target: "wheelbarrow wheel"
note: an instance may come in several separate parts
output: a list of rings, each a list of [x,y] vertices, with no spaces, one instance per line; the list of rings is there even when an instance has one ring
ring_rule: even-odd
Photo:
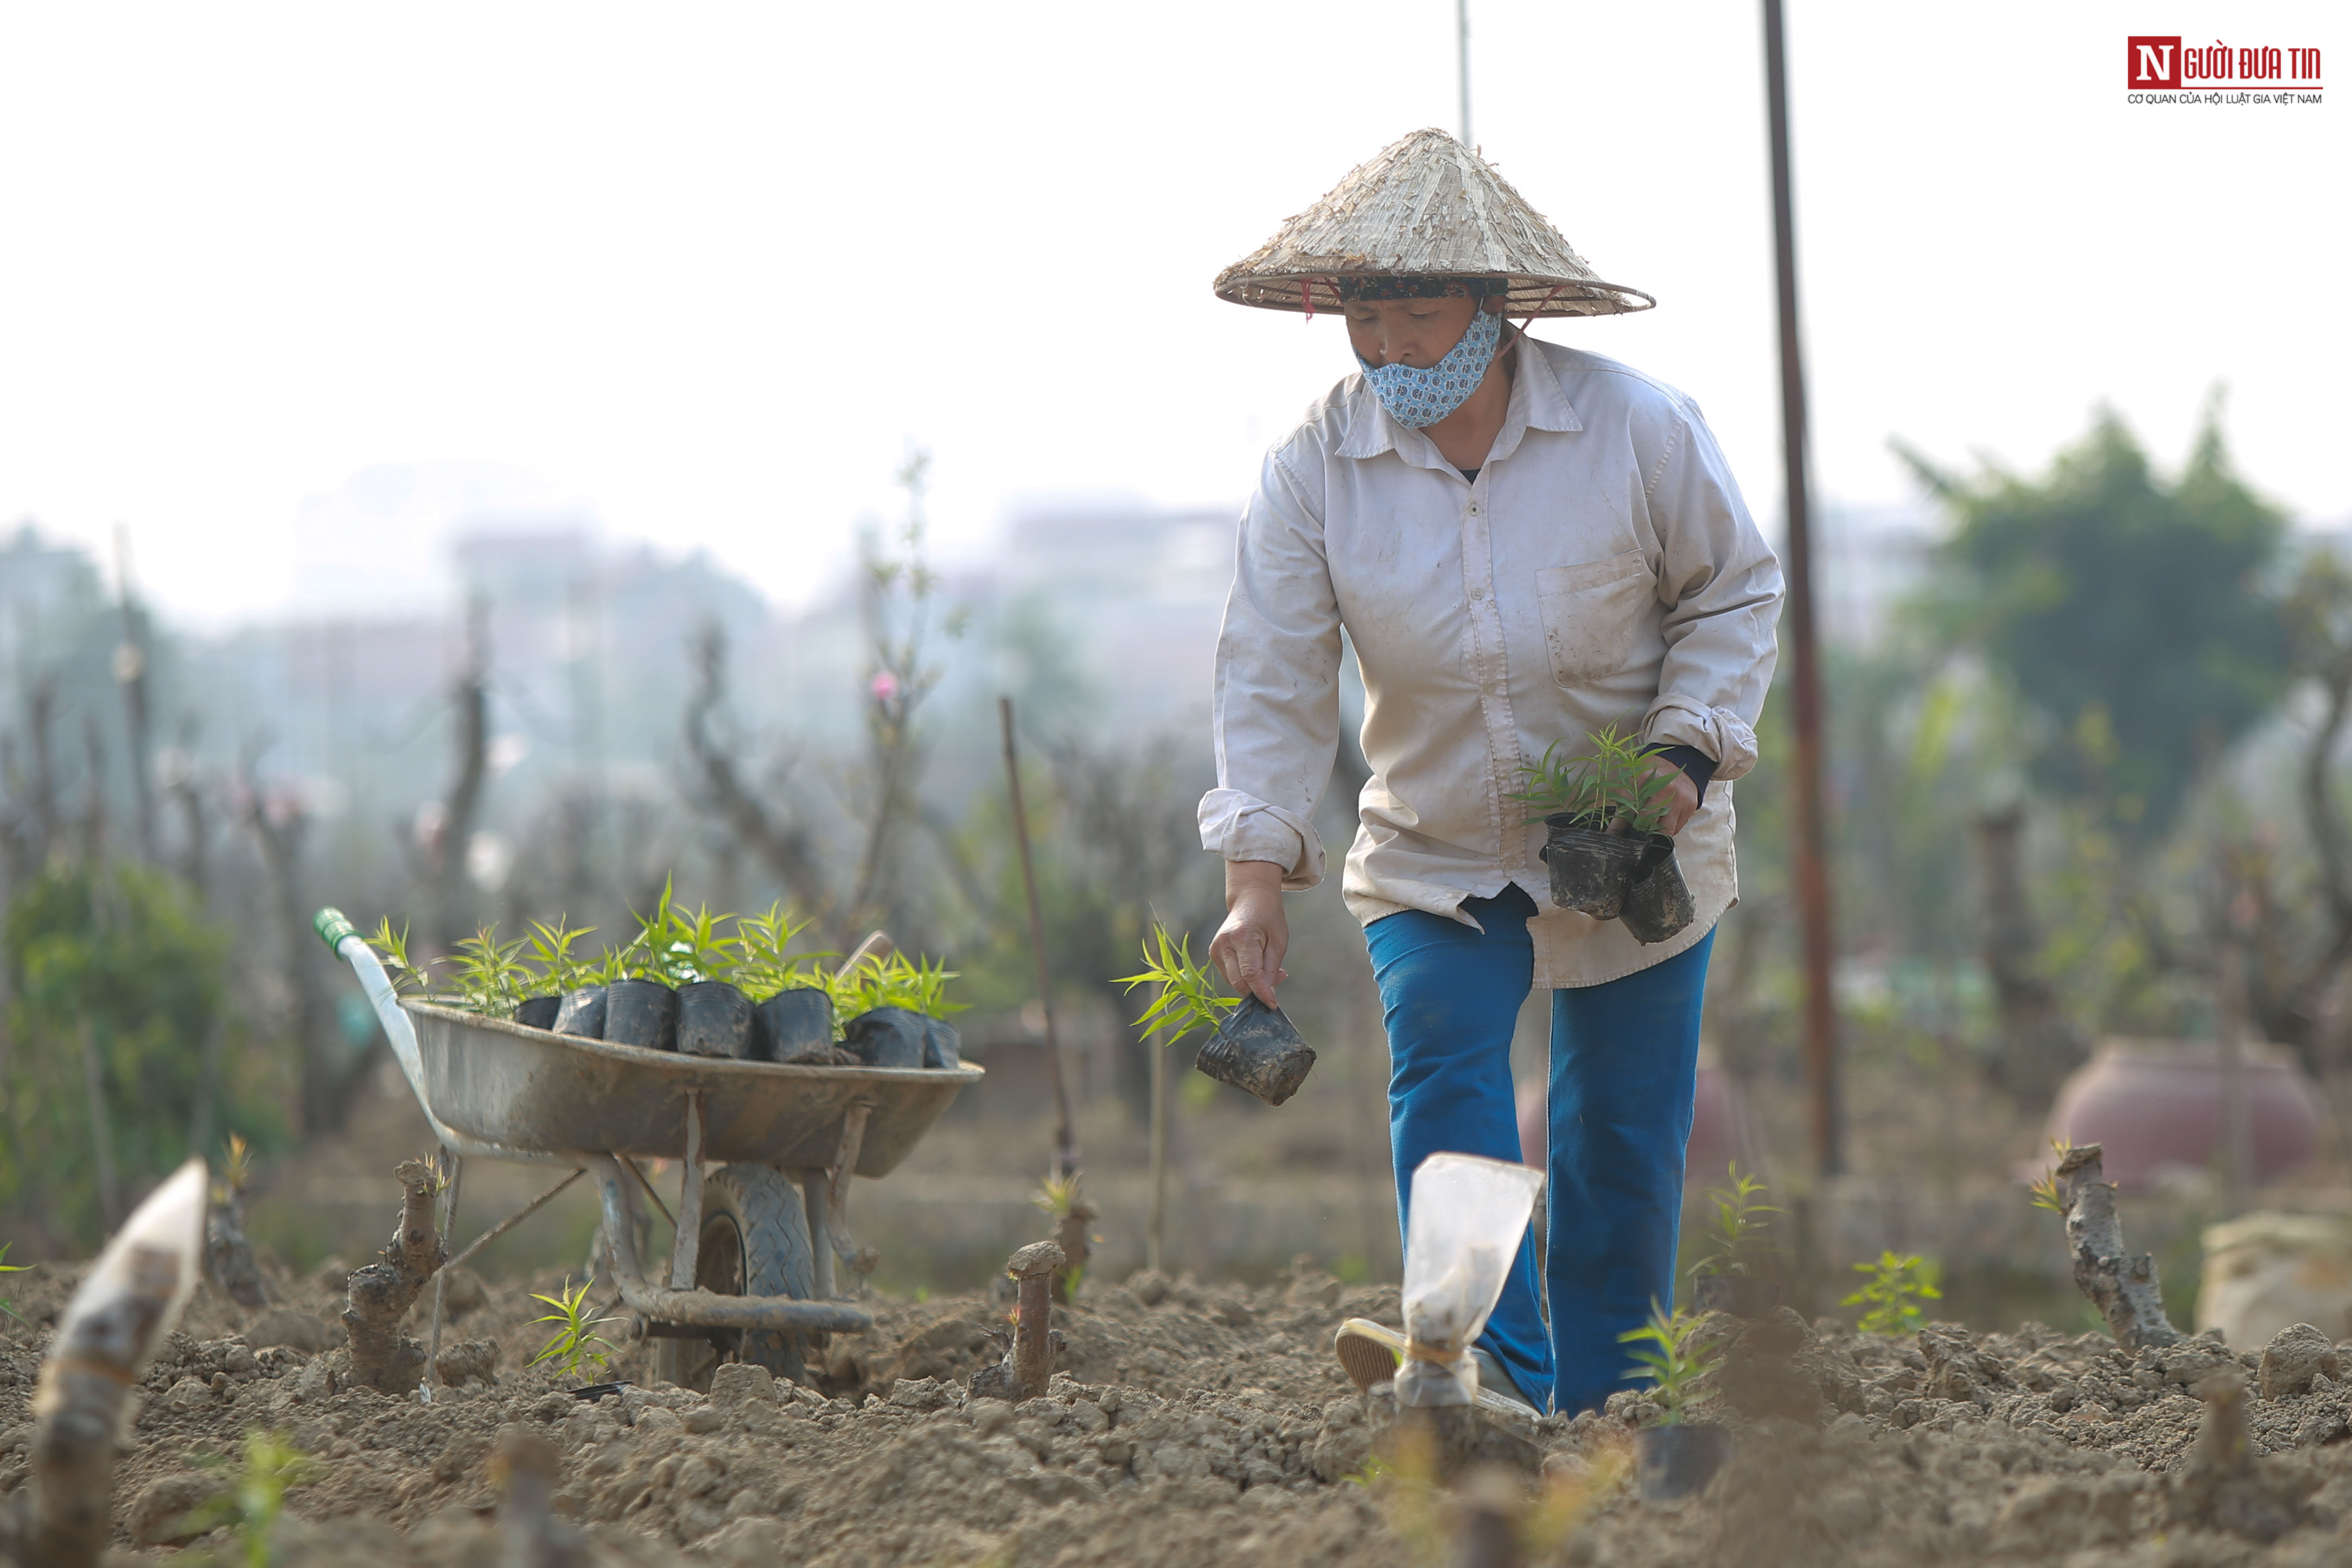
[[[718,1294],[812,1298],[814,1293],[814,1258],[800,1190],[772,1167],[751,1163],[733,1163],[707,1173],[695,1284]],[[729,1352],[711,1340],[665,1338],[658,1342],[656,1374],[676,1384],[708,1392],[714,1368],[723,1360],[756,1363],[782,1378],[803,1379],[803,1355],[801,1336],[772,1331],[746,1331],[720,1336],[732,1343]]]

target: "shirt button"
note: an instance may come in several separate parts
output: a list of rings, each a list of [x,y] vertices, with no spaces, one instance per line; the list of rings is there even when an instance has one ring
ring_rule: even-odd
[[[1474,502],[1468,509],[1471,515],[1478,515],[1481,510],[1480,506]]]
[[[1474,587],[1469,597],[1475,602],[1482,601],[1484,596],[1484,591],[1482,587]]]

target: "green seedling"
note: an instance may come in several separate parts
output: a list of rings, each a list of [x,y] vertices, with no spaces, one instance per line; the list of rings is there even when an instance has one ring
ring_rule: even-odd
[[[797,954],[788,952],[792,943],[814,922],[809,921],[793,921],[782,902],[775,902],[763,914],[741,916],[735,921],[741,947],[733,979],[754,1002],[764,1001],[785,990],[802,987],[826,989],[826,976],[817,966],[817,961],[834,956],[831,952],[814,952]]]
[[[557,1330],[528,1364],[554,1363],[566,1376],[582,1376],[583,1367],[604,1368],[614,1347],[594,1331],[614,1319],[591,1316],[587,1300],[594,1282],[593,1279],[572,1288],[567,1275],[564,1286],[554,1295],[533,1293],[531,1299],[548,1305],[551,1311],[531,1321],[535,1324],[555,1324]]]
[[[1712,1188],[1706,1194],[1715,1209],[1706,1225],[1706,1240],[1709,1249],[1693,1265],[1692,1273],[1748,1274],[1744,1252],[1770,1223],[1760,1216],[1783,1212],[1757,1199],[1769,1193],[1764,1182],[1739,1172],[1735,1159],[1727,1166],[1730,1186]]]
[[[1042,1180],[1039,1188],[1031,1194],[1029,1202],[1056,1220],[1066,1219],[1079,1198],[1081,1184],[1080,1177],[1074,1173],[1064,1177],[1047,1176]]]
[[[1613,724],[1586,737],[1593,750],[1582,756],[1561,757],[1562,742],[1553,742],[1537,763],[1520,765],[1525,789],[1507,796],[1529,807],[1529,823],[1563,812],[1603,827],[1623,822],[1631,833],[1656,832],[1671,807],[1674,773],[1661,769],[1635,735],[1621,734]]]
[[[520,938],[503,943],[497,941],[495,924],[480,928],[475,937],[457,942],[453,972],[454,991],[445,1000],[453,1006],[493,1019],[509,1019],[534,979],[519,957],[529,940]]]
[[[2055,1164],[2039,1179],[2029,1185],[2030,1200],[2033,1206],[2063,1215],[2068,1212],[2069,1206],[2058,1178]],[[2050,1139],[2051,1149],[2061,1164],[2074,1147],[2070,1140]]]
[[[1925,1320],[1917,1302],[1923,1300],[1941,1300],[1937,1265],[1916,1255],[1899,1255],[1885,1249],[1877,1261],[1854,1264],[1853,1270],[1871,1277],[1862,1288],[1841,1300],[1841,1305],[1867,1307],[1856,1326],[1861,1332],[1898,1336],[1916,1331]]]
[[[375,950],[395,994],[424,990],[427,985],[432,960],[420,964],[412,962],[408,953],[408,928],[405,924],[395,932],[387,916],[382,920],[376,931],[366,938],[370,946]]]
[[[1694,1340],[1702,1320],[1696,1315],[1679,1310],[1669,1315],[1654,1298],[1651,1315],[1646,1324],[1619,1335],[1620,1342],[1650,1347],[1632,1352],[1637,1364],[1622,1374],[1626,1379],[1648,1377],[1654,1384],[1650,1396],[1663,1409],[1662,1425],[1680,1424],[1690,1408],[1712,1397],[1717,1391],[1696,1384],[1721,1365],[1721,1356],[1701,1348]]]
[[[220,1178],[212,1184],[210,1191],[211,1200],[215,1206],[226,1206],[242,1194],[250,1180],[251,1148],[242,1135],[233,1131],[226,1139],[222,1156]]]
[[[698,982],[730,979],[735,966],[740,938],[719,935],[719,926],[734,918],[724,914],[712,914],[706,906],[688,915],[674,900],[674,883],[667,879],[652,915],[639,917],[639,934],[625,951],[628,977],[657,981],[673,987]]]
[[[232,1533],[226,1551],[213,1561],[242,1562],[248,1568],[267,1568],[271,1557],[270,1533],[282,1513],[287,1492],[315,1480],[321,1470],[318,1463],[294,1445],[287,1433],[250,1430],[246,1434],[242,1463],[229,1489],[198,1508],[187,1522],[193,1531],[206,1532],[226,1527]]]
[[[1204,964],[1194,961],[1189,952],[1189,936],[1173,942],[1164,925],[1155,921],[1141,948],[1145,969],[1139,973],[1116,979],[1130,992],[1145,984],[1159,987],[1151,1005],[1133,1021],[1136,1027],[1163,1031],[1161,1044],[1171,1046],[1195,1032],[1215,1033],[1239,999],[1222,995]]]
[[[574,944],[594,932],[594,928],[568,929],[567,917],[561,915],[553,926],[539,921],[531,922],[529,961],[538,966],[539,974],[533,989],[536,994],[565,994],[595,984],[589,976],[593,966],[583,955],[573,952]]]
[[[942,961],[911,960],[895,952],[885,960],[869,960],[831,977],[829,986],[835,997],[837,1014],[845,1019],[880,1006],[902,1007],[937,1019],[966,1010],[966,1005],[948,1002],[944,994],[946,982],[961,977],[959,972],[946,971]]]
[[[0,1274],[28,1271],[31,1266],[9,1266],[5,1260],[13,1243],[0,1243]],[[13,1301],[5,1297],[0,1297],[0,1310],[21,1323],[26,1322],[14,1309]]]
[[[608,949],[598,961],[583,969],[583,984],[592,986],[607,985],[635,975],[635,957],[640,945],[639,939],[619,947]]]

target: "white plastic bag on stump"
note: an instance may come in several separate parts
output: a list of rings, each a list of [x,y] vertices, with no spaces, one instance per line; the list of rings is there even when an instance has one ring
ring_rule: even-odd
[[[1404,1363],[1394,1382],[1399,1405],[1421,1407],[1470,1405],[1479,1390],[1476,1363],[1469,1352],[1496,1303],[1528,1226],[1543,1174],[1525,1165],[1443,1152],[1425,1158],[1412,1177],[1410,1218],[1403,1269],[1402,1312],[1409,1342]]]

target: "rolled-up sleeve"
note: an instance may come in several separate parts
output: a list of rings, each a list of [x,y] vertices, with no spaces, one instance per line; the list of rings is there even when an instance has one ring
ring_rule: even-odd
[[[1311,820],[1334,766],[1339,721],[1340,620],[1325,553],[1323,519],[1290,464],[1288,447],[1269,454],[1239,531],[1234,577],[1216,648],[1212,711],[1218,786],[1203,796],[1198,811],[1202,844],[1229,861],[1266,861],[1283,866],[1285,888],[1302,890],[1321,881],[1326,853]]]
[[[1659,594],[1666,606],[1661,628],[1668,647],[1659,674],[1658,696],[1645,713],[1643,735],[1654,745],[1693,745],[1717,763],[1714,778],[1729,782],[1751,771],[1758,758],[1755,732],[1775,669],[1782,577],[1777,560],[1750,517],[1717,443],[1696,409],[1686,407],[1668,430],[1648,495],[1649,515],[1660,549]]]

